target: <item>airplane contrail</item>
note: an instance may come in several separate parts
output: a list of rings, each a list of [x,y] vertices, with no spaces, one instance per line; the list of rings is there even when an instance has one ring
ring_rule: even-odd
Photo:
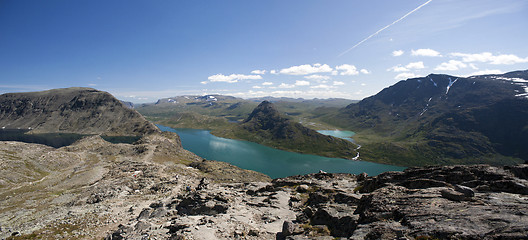
[[[433,0],[428,0],[428,1],[414,9],[395,21],[388,25],[382,28],[356,44],[352,47],[338,55],[338,57],[339,57],[347,53],[353,49],[360,45],[364,42],[368,40],[374,36],[378,34],[384,30],[397,23],[416,11],[428,4]]]

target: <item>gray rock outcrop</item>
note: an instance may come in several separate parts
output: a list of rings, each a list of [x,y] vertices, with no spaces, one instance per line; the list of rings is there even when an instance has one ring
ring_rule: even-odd
[[[50,238],[163,239],[410,239],[524,239],[528,233],[527,165],[496,167],[485,165],[410,168],[403,172],[387,172],[374,177],[346,174],[320,173],[289,177],[268,181],[260,174],[213,161],[205,161],[181,148],[177,135],[165,134],[150,134],[134,144],[112,144],[104,141],[98,136],[88,137],[70,146],[57,149],[36,144],[5,142],[0,143],[0,157],[5,164],[1,168],[0,205],[1,237],[7,237],[14,232],[19,232],[21,237],[28,237],[32,234]]]

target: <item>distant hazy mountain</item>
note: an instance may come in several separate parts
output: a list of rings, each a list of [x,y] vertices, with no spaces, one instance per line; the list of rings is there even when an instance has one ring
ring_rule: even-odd
[[[182,96],[178,96],[166,98],[159,99],[155,104],[156,105],[177,104],[199,103],[213,103],[219,101],[225,101],[242,100],[241,98],[231,97],[233,96],[215,95],[186,95]]]
[[[68,133],[91,134],[120,135],[140,135],[159,131],[156,126],[149,122],[136,111],[126,107],[118,100],[108,93],[89,88],[66,88],[39,92],[11,93],[0,95],[0,127],[7,129],[29,129],[34,133]]]
[[[383,142],[369,141],[370,147],[365,149],[373,160],[383,158],[389,162],[409,165],[422,164],[438,164],[460,162],[470,159],[486,162],[482,157],[498,154],[528,160],[528,97],[528,71],[517,71],[504,74],[463,77],[432,74],[426,77],[405,80],[383,90],[377,94],[340,110],[338,114],[327,118],[327,121],[358,131],[386,137]],[[386,142],[387,138],[397,143]]]
[[[225,118],[230,121],[236,122],[240,122],[247,118],[252,111],[260,102],[265,101],[273,102],[279,111],[289,116],[295,117],[297,121],[309,121],[314,115],[318,115],[322,112],[317,108],[341,108],[358,101],[338,98],[324,99],[316,99],[308,100],[300,98],[296,99],[292,98],[276,98],[268,97],[262,98],[244,99],[230,96],[220,95],[186,95],[160,99],[155,103],[143,104],[134,108],[144,115],[156,120],[161,119],[174,118],[179,119],[185,113],[187,117],[191,115],[186,113],[198,114],[213,117]],[[210,129],[216,126],[209,126]],[[186,124],[185,127],[191,127]]]
[[[128,101],[124,101],[120,100],[121,103],[125,106],[132,109],[134,108],[134,103]]]
[[[299,103],[315,105],[327,107],[342,107],[349,104],[358,102],[358,100],[354,100],[339,98],[317,99],[319,98],[310,99],[298,98],[276,97],[262,97],[260,98],[252,98],[247,100],[249,100],[257,102],[268,101],[274,103],[284,102],[295,103]]]
[[[307,128],[300,124],[282,116],[277,110],[273,104],[267,101],[262,101],[253,111],[245,121],[241,123],[235,132],[235,136],[239,138],[286,150],[304,153],[308,153],[326,156],[346,158],[350,159],[355,157],[357,154],[356,150],[357,146],[349,141],[321,134],[314,130]]]

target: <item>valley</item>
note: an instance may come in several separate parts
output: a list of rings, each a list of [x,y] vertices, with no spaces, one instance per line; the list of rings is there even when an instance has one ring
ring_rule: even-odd
[[[348,141],[320,134],[310,128],[335,128],[317,120],[313,115],[322,108],[336,108],[352,101],[338,99],[316,100],[280,99],[277,103],[272,103],[265,100],[261,103],[229,97],[216,95],[212,96],[195,97],[187,96],[159,100],[157,104],[140,106],[136,109],[150,120],[157,124],[178,128],[207,129],[215,136],[234,139],[245,140],[284,150],[315,155],[352,159],[357,156],[356,145]],[[309,127],[305,127],[297,122],[302,122]]]
[[[291,99],[283,99],[273,103],[279,113],[307,127],[318,130],[329,130],[335,129],[355,131],[354,141],[361,146],[361,160],[403,166],[410,166],[489,163],[495,165],[505,165],[519,163],[528,160],[528,154],[523,146],[528,145],[528,115],[527,108],[528,101],[524,94],[528,75],[527,71],[518,71],[499,75],[486,75],[463,78],[454,76],[432,74],[426,77],[405,80],[383,90],[377,94],[358,102],[348,103],[342,100],[324,101],[303,101]],[[293,147],[287,147],[275,141],[268,142],[254,134],[240,131],[238,125],[248,117],[256,103],[232,97],[216,96],[213,102],[211,96],[201,98],[185,97],[186,101],[174,100],[160,100],[157,104],[143,105],[136,109],[156,123],[177,128],[209,129],[215,136],[248,140],[291,151]],[[327,156],[341,157],[345,156],[332,154]],[[307,152],[320,155],[321,152]]]
[[[400,237],[414,239],[433,238],[520,238],[528,232],[525,226],[528,202],[527,165],[520,164],[511,166],[465,165],[407,168],[343,159],[328,158],[282,151],[253,143],[216,137],[203,130],[172,130],[166,127],[153,125],[137,112],[108,94],[96,90],[75,88],[17,95],[26,100],[22,104],[10,95],[4,96],[10,104],[1,109],[0,116],[12,126],[27,127],[30,123],[33,129],[23,130],[23,134],[75,134],[81,138],[63,146],[50,147],[42,144],[0,140],[0,237],[7,239],[141,239],[146,237],[161,239],[234,239],[304,239],[309,238],[390,239]],[[240,115],[244,120],[235,122],[218,116],[209,116],[226,124],[233,135],[242,133],[249,137],[259,136],[263,139],[284,139],[322,155],[342,145],[357,152],[359,141],[361,156],[373,154],[369,144],[387,140],[394,136],[380,134],[383,124],[368,133],[345,131],[323,133],[344,138],[352,136],[353,141],[320,134],[287,117],[270,102],[262,101],[249,113]],[[325,124],[340,124],[326,119],[335,114],[349,114],[348,109],[356,106],[350,103],[347,107],[319,106],[302,115]],[[239,157],[231,148],[236,143],[245,151],[254,152],[249,146],[265,149],[259,158],[252,156]],[[203,158],[185,149],[192,149],[201,155],[203,150],[210,151],[206,146],[227,151]],[[210,142],[197,142],[193,148],[191,134],[206,135]],[[124,136],[137,138],[133,143],[108,142]],[[55,99],[54,95],[61,96],[59,101],[40,107],[48,99]],[[215,123],[203,121],[201,127]],[[54,116],[52,121],[46,121],[46,116]],[[224,156],[231,159],[218,159],[214,156]],[[406,144],[412,144],[404,138],[399,139]],[[354,129],[343,124],[341,129]],[[498,221],[505,223],[498,225],[489,223]],[[329,144],[314,147],[323,141]],[[400,156],[407,154],[404,147]],[[449,91],[457,90],[454,84]],[[397,159],[395,155],[386,158]]]

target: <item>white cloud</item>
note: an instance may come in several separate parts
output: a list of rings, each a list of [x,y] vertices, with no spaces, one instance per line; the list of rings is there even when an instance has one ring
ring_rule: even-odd
[[[421,69],[425,68],[424,63],[421,61],[417,61],[419,62],[412,62],[408,64],[405,66],[400,65],[394,66],[388,69],[387,70],[387,71],[400,72],[407,72],[411,70],[409,69]]]
[[[335,76],[338,75],[338,71],[337,70],[333,70],[331,73],[331,75]]]
[[[315,89],[327,89],[334,88],[333,86],[329,86],[324,84],[319,84],[321,85],[318,85],[310,87],[310,88]]]
[[[359,73],[357,69],[354,65],[344,64],[343,65],[337,66],[336,65],[335,69],[341,71],[340,74],[341,75],[358,75]]]
[[[405,67],[408,69],[421,69],[425,68],[424,63],[421,61],[417,61],[419,62],[412,62],[406,65]]]
[[[259,75],[250,75],[236,74],[232,74],[227,76],[222,74],[218,74],[210,76],[209,75],[208,80],[211,82],[220,82],[235,83],[241,80],[256,79],[261,79],[263,78]]]
[[[310,85],[310,82],[302,80],[297,80],[295,83],[296,86],[306,86]]]
[[[419,76],[413,73],[401,73],[394,77],[396,78],[393,79],[400,80],[411,78],[419,77]]]
[[[207,84],[209,82],[205,81],[202,81],[199,83],[203,84]]]
[[[333,85],[336,86],[346,85],[345,84],[345,83],[340,81],[333,81]]]
[[[252,73],[250,74],[257,74],[262,75],[266,73],[266,70],[254,70],[250,72]]]
[[[271,70],[270,73],[273,74],[278,74],[277,70]]]
[[[453,71],[458,70],[462,68],[466,68],[467,66],[468,65],[460,61],[454,60],[449,60],[448,62],[444,62],[437,66],[434,70],[443,71]]]
[[[449,55],[456,57],[461,57],[463,62],[488,62],[492,61],[493,55],[493,54],[489,52],[485,52],[477,54],[455,53],[457,52],[453,53],[452,53]]]
[[[369,73],[371,72],[366,69],[361,69],[360,72],[364,74],[371,74]]]
[[[311,75],[303,77],[310,80],[320,81],[323,80],[328,80],[332,77],[329,76],[317,75]]]
[[[296,86],[292,84],[281,83],[278,87],[279,88],[293,88]]]
[[[432,49],[419,49],[415,50],[412,50],[411,53],[412,56],[419,56],[436,57],[441,57],[441,54],[439,52]]]
[[[471,63],[468,65],[474,70],[478,70],[479,69],[475,64]]]
[[[288,97],[297,98],[301,97],[306,99],[321,98],[335,98],[356,99],[360,99],[367,96],[360,90],[352,93],[349,91],[345,91],[341,92],[336,89],[309,89],[304,91],[294,90],[284,90],[266,91],[258,90],[260,91],[250,90],[246,92],[225,93],[228,95],[246,98],[261,97],[267,96],[280,97]]]
[[[363,83],[359,84],[362,86],[366,86],[368,84]]]
[[[273,85],[273,82],[263,82],[262,85],[269,86],[269,85]]]
[[[256,85],[251,88],[257,89],[261,89],[263,87]]]
[[[97,86],[97,84],[91,83],[89,83],[88,86],[93,87]]]
[[[522,58],[512,54],[508,54],[494,55],[489,52],[484,52],[482,53],[473,54],[461,53],[452,53],[449,55],[456,57],[461,57],[463,62],[483,62],[492,64],[497,65],[510,65],[520,63],[524,63],[528,62],[528,57]]]
[[[524,63],[528,62],[528,57],[524,58],[521,58],[515,55],[511,54],[505,55],[506,54],[502,55],[494,56],[494,58],[491,62],[491,64],[500,65],[510,65],[520,63]]]
[[[502,74],[503,72],[499,70],[493,70],[485,69],[487,70],[483,70],[471,73],[470,76],[479,75],[496,74]]]
[[[318,73],[327,72],[331,72],[333,69],[329,66],[330,65],[317,63],[312,65],[306,64],[297,66],[293,66],[288,68],[282,69],[280,71],[281,74],[294,75],[304,75]]]
[[[398,66],[394,66],[388,69],[387,70],[387,71],[400,72],[406,72],[410,70],[408,69],[407,68],[400,65],[396,65]]]
[[[402,50],[396,50],[392,52],[392,56],[396,56],[394,57],[400,56],[404,54],[404,51]]]

